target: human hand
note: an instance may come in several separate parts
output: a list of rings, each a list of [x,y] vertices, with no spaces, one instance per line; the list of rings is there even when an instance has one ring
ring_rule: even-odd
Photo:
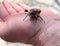
[[[32,22],[30,21],[28,16],[26,19],[26,20],[23,21],[24,17],[25,18],[26,14],[23,12],[16,14],[14,14],[15,12],[11,14],[11,16],[6,15],[8,16],[5,20],[5,22],[1,22],[0,25],[1,26],[0,30],[0,34],[1,38],[2,38],[7,41],[10,42],[19,42],[33,44],[35,46],[52,46],[50,45],[55,46],[57,46],[55,45],[59,46],[60,39],[57,38],[60,38],[59,33],[60,35],[59,28],[60,30],[59,26],[60,22],[59,23],[60,18],[59,20],[57,16],[54,15],[56,14],[54,14],[49,10],[45,8],[40,8],[41,10],[41,14],[40,15],[43,19],[45,22],[44,24],[42,21],[38,21],[36,25],[30,23]],[[7,7],[7,6],[6,5],[6,7]],[[12,11],[13,11],[13,10],[12,9]],[[16,11],[16,10],[15,9],[15,11]],[[4,15],[5,15],[5,14],[4,13]],[[56,28],[56,26],[57,26],[57,27]],[[57,32],[57,30],[58,30],[58,31]],[[53,34],[54,34],[54,35],[53,36]],[[57,36],[57,37],[56,38],[56,36]],[[57,41],[56,42],[56,40],[57,40]],[[54,45],[54,43],[55,43],[55,44]]]

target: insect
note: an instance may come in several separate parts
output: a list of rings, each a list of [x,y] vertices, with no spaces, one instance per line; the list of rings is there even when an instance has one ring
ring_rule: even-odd
[[[33,20],[37,21],[38,19],[39,18],[43,20],[40,15],[41,11],[40,9],[34,8],[32,9],[29,10],[31,11],[25,10],[26,13],[27,11],[27,14],[25,18],[24,17],[24,21],[26,17],[29,16],[31,20]]]

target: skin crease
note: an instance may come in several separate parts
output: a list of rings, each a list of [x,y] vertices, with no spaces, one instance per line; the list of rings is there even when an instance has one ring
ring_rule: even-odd
[[[12,13],[8,16],[5,18],[2,16],[4,15],[5,16],[7,14],[9,14],[4,10],[5,11],[4,14],[2,14],[1,10],[0,13],[1,18],[3,18],[1,21],[0,19],[0,37],[4,40],[8,42],[20,42],[28,44],[32,44],[34,46],[60,46],[60,18],[57,16],[52,12],[46,8],[38,8],[41,10],[41,14],[40,15],[43,19],[44,21],[41,20],[36,23],[34,23],[34,21],[31,22],[29,17],[27,17],[23,22],[23,20],[26,15],[24,11],[23,13],[23,9],[24,9],[27,7],[23,5],[23,4],[19,6],[23,6],[22,12],[19,12],[19,13],[13,10],[11,10],[15,12],[13,13]],[[31,7],[27,9],[31,10],[29,9],[31,8],[35,8],[33,7]],[[7,2],[4,2],[5,5],[6,3],[9,4]],[[1,4],[0,7],[2,6]],[[13,14],[16,13],[18,14]],[[6,5],[6,7],[7,7],[7,6]],[[10,7],[11,7],[11,6],[10,5]],[[10,14],[10,11],[9,12]],[[4,20],[4,21],[3,22],[3,20]]]

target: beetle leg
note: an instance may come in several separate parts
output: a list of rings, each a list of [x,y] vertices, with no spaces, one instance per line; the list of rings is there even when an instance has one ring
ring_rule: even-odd
[[[22,20],[24,21],[28,15],[26,15],[26,17]]]

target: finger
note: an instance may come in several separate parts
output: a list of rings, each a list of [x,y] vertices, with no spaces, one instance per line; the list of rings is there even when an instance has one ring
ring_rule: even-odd
[[[9,14],[16,14],[16,11],[11,5],[8,1],[4,1],[3,4],[6,9],[7,10]]]
[[[18,5],[22,8],[24,9],[22,10],[27,10],[25,9],[29,10],[30,8],[30,7],[24,4],[17,2],[19,3],[15,3]]]
[[[3,21],[5,18],[5,17],[9,15],[9,14],[1,2],[0,7],[0,17]]]
[[[19,7],[16,3],[11,3],[11,5],[16,11],[17,12],[22,13],[20,12],[24,12],[23,7],[22,9],[20,5]]]

